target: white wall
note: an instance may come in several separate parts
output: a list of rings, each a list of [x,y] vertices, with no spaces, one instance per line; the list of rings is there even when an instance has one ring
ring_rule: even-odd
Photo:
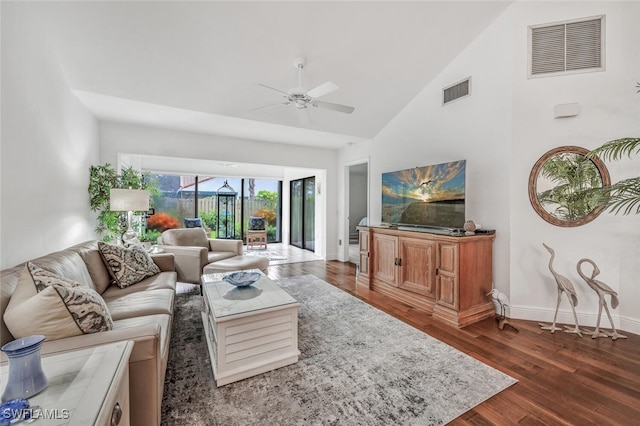
[[[576,145],[592,149],[610,140],[627,136],[640,136],[640,96],[633,87],[640,78],[640,54],[638,56],[640,4],[636,2],[575,2],[542,8],[534,3],[518,4],[513,13],[515,30],[512,35],[515,45],[521,47],[514,50],[514,92],[513,159],[511,171],[511,222],[513,227],[511,248],[512,258],[511,290],[512,314],[519,317],[548,321],[552,320],[556,302],[557,289],[548,269],[549,255],[542,246],[542,241],[554,248],[557,254],[555,265],[557,271],[571,279],[578,293],[579,323],[594,326],[597,312],[597,297],[576,272],[576,262],[583,257],[594,259],[602,272],[598,278],[618,292],[622,302],[615,313],[622,328],[640,334],[640,292],[638,284],[640,273],[640,217],[604,214],[589,224],[573,228],[560,228],[543,221],[530,206],[526,189],[530,170],[539,157],[552,148],[564,145]],[[526,46],[528,25],[595,16],[606,14],[606,71],[568,76],[526,79],[527,58]],[[640,156],[635,159],[607,164],[613,182],[640,174]],[[553,105],[577,101],[580,108],[579,116],[573,118],[553,119]],[[573,322],[567,300],[562,300],[560,321]],[[609,326],[603,315],[603,324]]]
[[[548,269],[549,256],[542,246],[543,241],[555,248],[558,256],[555,269],[571,278],[578,290],[580,323],[594,326],[598,303],[595,295],[578,276],[575,269],[579,258],[589,257],[597,262],[602,272],[599,278],[619,292],[622,305],[613,313],[624,330],[640,334],[640,289],[637,278],[640,274],[640,220],[638,216],[618,216],[603,214],[592,223],[576,228],[561,228],[549,224],[538,217],[528,201],[528,177],[532,166],[543,153],[560,145],[577,145],[592,149],[611,139],[640,135],[640,94],[635,93],[634,85],[639,79],[640,57],[637,53],[640,31],[637,24],[640,8],[638,2],[576,2],[562,3],[516,2],[447,67],[370,143],[354,145],[341,151],[338,159],[341,165],[367,155],[371,156],[371,224],[380,223],[380,189],[382,172],[459,159],[467,159],[467,217],[497,232],[494,248],[494,285],[511,297],[512,317],[548,321],[554,317],[557,291]],[[527,79],[527,25],[593,16],[606,13],[606,71],[569,76]],[[441,87],[472,76],[472,96],[444,107],[440,105]],[[613,182],[639,174],[640,158],[608,164]],[[581,111],[577,118],[553,119],[553,105],[578,101]],[[561,306],[560,321],[571,322],[569,306],[565,300]]]
[[[337,208],[337,174],[336,170],[337,152],[331,149],[308,148],[294,145],[269,143],[219,136],[192,133],[130,124],[100,122],[101,162],[117,163],[119,153],[135,153],[141,155],[153,155],[182,158],[206,159],[227,162],[251,163],[284,166],[290,170],[283,182],[284,189],[288,188],[288,180],[314,175],[321,188],[321,193],[316,195],[316,253],[328,259],[335,259],[337,255],[337,225],[335,220]],[[283,232],[283,239],[289,237]],[[283,221],[288,219],[285,214]],[[295,168],[304,169],[299,171]],[[313,173],[309,174],[310,168]]]
[[[97,122],[71,92],[62,71],[39,31],[41,25],[28,14],[31,4],[2,2],[2,117],[2,126],[0,250],[0,268],[10,267],[26,260],[94,238],[95,216],[89,209],[88,185],[89,167],[98,161],[98,141]]]
[[[488,229],[497,229],[494,247],[494,278],[496,287],[505,292],[509,289],[509,166],[511,155],[510,137],[511,103],[511,59],[512,41],[502,35],[510,30],[510,21],[502,18],[481,35],[446,68],[399,114],[370,142],[351,146],[341,152],[340,160],[344,163],[370,155],[370,201],[369,222],[372,226],[381,222],[381,174],[384,172],[457,160],[466,159],[466,216]],[[472,77],[472,96],[442,107],[442,88],[470,76]]]

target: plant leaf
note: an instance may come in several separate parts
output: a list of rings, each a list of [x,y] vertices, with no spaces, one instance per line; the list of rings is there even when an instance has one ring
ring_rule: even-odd
[[[624,156],[630,157],[634,154],[640,154],[640,138],[622,138],[620,139],[612,140],[586,154],[589,158],[600,157],[606,161],[614,161],[618,160]]]

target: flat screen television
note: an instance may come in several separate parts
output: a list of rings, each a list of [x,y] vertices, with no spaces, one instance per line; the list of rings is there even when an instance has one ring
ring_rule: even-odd
[[[419,226],[445,228],[462,228],[465,221],[465,176],[466,160],[445,163],[425,166],[385,173],[382,174],[382,212],[381,221],[386,224]]]

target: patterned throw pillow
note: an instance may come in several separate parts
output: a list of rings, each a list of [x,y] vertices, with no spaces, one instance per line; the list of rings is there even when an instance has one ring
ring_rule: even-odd
[[[203,228],[203,224],[202,219],[198,217],[199,218],[184,218],[184,227],[187,228]]]
[[[253,231],[256,230],[265,230],[266,228],[266,218],[264,217],[250,217],[249,222],[249,230]]]
[[[127,248],[120,246],[98,242],[98,248],[110,274],[118,287],[125,288],[139,282],[145,278],[158,274],[160,270],[149,255],[142,246],[133,245]]]
[[[44,334],[48,340],[52,340],[84,334],[88,334],[111,330],[113,326],[113,321],[105,302],[97,292],[92,289],[43,269],[31,262],[28,262],[20,278],[16,289],[5,311],[4,320],[12,335],[16,338],[20,338],[35,334]]]

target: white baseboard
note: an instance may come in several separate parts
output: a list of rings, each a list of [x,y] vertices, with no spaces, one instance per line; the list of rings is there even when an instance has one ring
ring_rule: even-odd
[[[327,253],[325,257],[325,260],[339,260],[337,253]]]
[[[555,309],[524,307],[526,306],[513,306],[510,310],[510,314],[511,318],[552,323]],[[613,320],[618,331],[624,331],[640,335],[640,320],[633,318],[620,316],[612,313]],[[595,327],[597,320],[597,313],[592,313],[576,312],[578,322],[580,326],[589,327]],[[574,319],[571,310],[559,310],[557,318],[557,323],[568,324],[574,324]],[[611,327],[605,312],[603,312],[600,324],[600,328],[610,329]]]

